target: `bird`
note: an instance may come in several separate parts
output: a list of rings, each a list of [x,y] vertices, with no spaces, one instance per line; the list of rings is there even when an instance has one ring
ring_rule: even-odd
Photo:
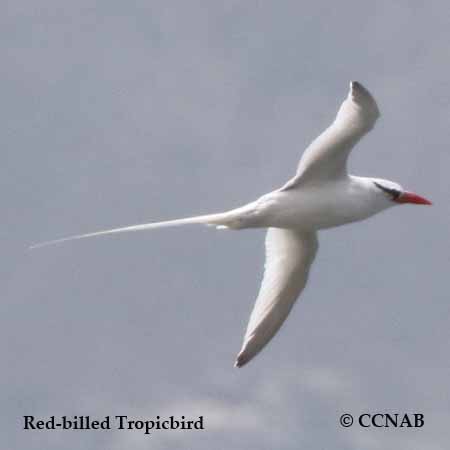
[[[374,126],[380,115],[378,105],[369,90],[358,81],[351,81],[348,95],[342,103],[332,124],[308,146],[301,157],[295,175],[279,188],[243,206],[223,212],[160,222],[156,222],[111,229],[73,236],[35,244],[30,248],[35,248],[67,241],[109,234],[191,224],[203,224],[222,229],[241,230],[251,228],[266,228],[264,276],[246,330],[241,348],[235,361],[235,367],[242,367],[257,355],[278,332],[306,285],[311,267],[318,250],[318,231],[363,220],[394,206],[406,204],[431,205],[431,201],[405,189],[398,183],[380,178],[362,177],[349,174],[347,168],[347,160],[352,149]]]

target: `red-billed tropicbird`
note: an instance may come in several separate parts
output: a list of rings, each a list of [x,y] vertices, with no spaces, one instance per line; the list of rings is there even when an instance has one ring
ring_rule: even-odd
[[[309,270],[318,249],[317,231],[365,219],[393,206],[407,203],[429,205],[430,201],[404,189],[397,183],[385,179],[353,176],[347,173],[347,158],[355,144],[372,129],[380,114],[376,102],[367,89],[357,82],[351,82],[349,94],[341,106],[333,123],[317,138],[311,143],[302,156],[295,176],[279,189],[264,195],[255,201],[227,212],[132,226],[79,235],[38,244],[32,248],[64,241],[121,232],[143,230],[188,224],[205,224],[227,229],[267,228],[265,272],[258,296],[248,324],[241,350],[234,365],[241,367],[252,359],[274,336],[285,320],[307,281]]]

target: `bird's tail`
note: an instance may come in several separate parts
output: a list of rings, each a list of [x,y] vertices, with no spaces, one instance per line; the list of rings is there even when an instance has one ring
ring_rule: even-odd
[[[191,224],[199,224],[212,225],[218,228],[238,228],[243,213],[248,210],[248,207],[242,207],[227,212],[197,216],[166,221],[135,225],[119,228],[105,230],[84,234],[67,237],[35,244],[29,247],[30,249],[34,249],[63,242],[110,234],[126,232],[149,230],[159,228],[177,226]]]

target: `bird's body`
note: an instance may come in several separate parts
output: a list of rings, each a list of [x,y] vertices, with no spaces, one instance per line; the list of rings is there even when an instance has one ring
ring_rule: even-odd
[[[428,200],[405,190],[398,184],[384,179],[353,176],[348,174],[346,166],[348,155],[354,146],[374,125],[379,116],[378,106],[369,92],[359,83],[351,81],[349,95],[341,106],[334,121],[305,151],[301,159],[295,176],[279,189],[264,195],[255,201],[227,212],[120,228],[80,235],[39,244],[34,247],[70,240],[127,231],[134,231],[189,224],[202,224],[213,225],[219,228],[239,229],[248,228],[268,228],[266,239],[266,258],[264,278],[248,324],[242,348],[236,360],[236,366],[240,367],[249,361],[264,347],[280,328],[307,282],[310,267],[318,249],[317,231],[365,219],[379,212],[401,203],[430,204]]]
[[[305,231],[312,231],[334,227],[365,219],[387,208],[386,207],[385,199],[374,195],[373,191],[376,189],[371,178],[358,177],[349,175],[340,179],[321,184],[314,184],[297,187],[286,190],[282,189],[274,191],[243,207],[247,212],[239,214],[239,220],[230,223],[229,228],[237,228],[272,227]]]

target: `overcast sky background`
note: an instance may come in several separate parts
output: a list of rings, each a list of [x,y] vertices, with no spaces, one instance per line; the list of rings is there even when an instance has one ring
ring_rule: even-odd
[[[35,450],[209,449],[402,450],[445,450],[450,444],[449,251],[450,7],[448,1],[307,2],[207,1],[14,1],[3,1],[0,16],[2,69],[0,75],[2,237],[0,327],[2,398],[0,424],[3,448]],[[216,211],[237,206],[284,184],[293,173],[304,147],[331,122],[353,79],[363,82],[376,96],[383,116],[372,133],[359,144],[350,161],[353,173],[391,179],[433,200],[434,207],[399,206],[365,222],[320,233],[321,246],[307,289],[278,336],[252,363],[240,370],[232,368],[262,276],[264,231],[225,232],[193,227],[121,235],[77,242],[28,252],[31,243],[100,229]],[[128,415],[133,418],[205,415],[205,432],[158,432],[149,438],[140,432],[24,432],[22,415]],[[416,412],[426,415],[423,429],[342,429],[337,419],[343,413]]]

